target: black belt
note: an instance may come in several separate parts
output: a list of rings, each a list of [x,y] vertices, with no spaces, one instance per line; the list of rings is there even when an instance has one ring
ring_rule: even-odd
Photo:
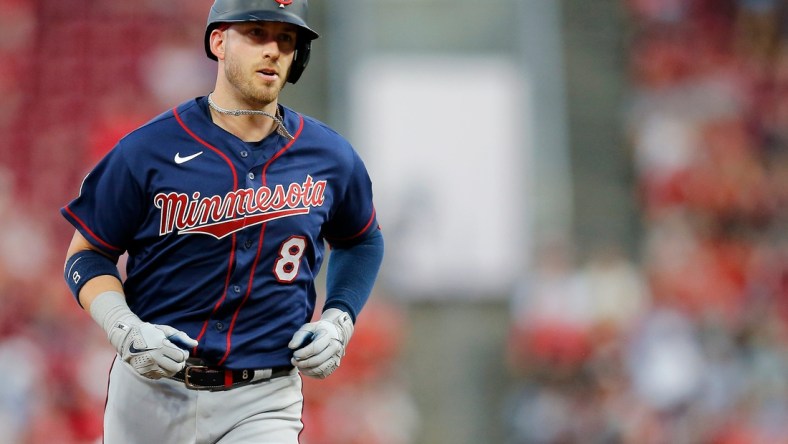
[[[290,375],[293,369],[293,366],[286,366],[263,369],[243,369],[237,370],[199,365],[188,365],[183,369],[171,377],[173,379],[184,383],[187,388],[194,390],[200,390],[217,391],[226,390],[246,385],[253,384],[270,380],[274,378]]]

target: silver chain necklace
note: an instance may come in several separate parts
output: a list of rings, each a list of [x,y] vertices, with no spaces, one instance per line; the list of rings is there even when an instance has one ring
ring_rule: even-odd
[[[262,115],[271,118],[276,123],[277,127],[276,129],[277,133],[289,140],[293,140],[294,138],[285,127],[280,113],[277,107],[277,116],[273,115],[265,111],[259,110],[230,110],[219,107],[212,99],[212,92],[207,96],[209,106],[217,112],[222,114],[234,116],[249,115]]]

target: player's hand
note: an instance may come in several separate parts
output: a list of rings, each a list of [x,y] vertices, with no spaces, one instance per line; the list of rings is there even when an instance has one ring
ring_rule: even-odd
[[[338,368],[354,329],[349,313],[336,309],[329,309],[324,312],[319,321],[305,324],[296,332],[288,345],[289,348],[295,350],[291,363],[305,375],[321,379],[326,378]]]
[[[185,333],[167,325],[158,325],[147,323],[137,323],[127,320],[116,321],[109,339],[116,347],[122,359],[130,365],[138,374],[151,379],[156,379],[172,376],[184,368],[189,355],[188,349],[195,347],[199,344]]]

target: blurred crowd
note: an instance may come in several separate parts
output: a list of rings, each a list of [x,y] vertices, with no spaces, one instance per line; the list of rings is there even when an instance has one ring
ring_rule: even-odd
[[[629,27],[630,104],[622,113],[631,151],[642,232],[637,257],[631,258],[616,245],[603,245],[593,252],[575,252],[568,240],[545,240],[533,269],[514,293],[507,357],[517,385],[505,408],[510,443],[788,444],[788,3],[776,0],[630,0],[626,2]]]
[[[202,46],[203,28],[169,24],[174,23],[203,23],[212,0],[140,0],[135,2],[66,0],[0,0],[0,95],[3,99],[0,111],[0,271],[0,372],[6,378],[0,389],[0,442],[11,444],[84,444],[101,442],[102,418],[108,372],[115,353],[101,331],[74,301],[61,277],[65,251],[73,231],[57,211],[77,194],[82,176],[126,133],[179,102],[212,90],[216,65],[205,57]],[[359,325],[353,340],[353,351],[342,363],[343,370],[324,385],[305,380],[305,430],[300,438],[304,444],[398,444],[410,441],[416,423],[412,402],[395,374],[402,340],[394,332],[404,320],[397,307],[389,307],[375,297],[364,314],[371,322]]]
[[[81,178],[121,135],[163,110],[163,99],[149,85],[154,84],[143,62],[165,51],[196,52],[183,45],[182,31],[160,26],[177,14],[203,18],[207,6],[205,1],[86,2],[73,0],[0,0],[0,58],[0,96],[4,97],[0,111],[0,227],[0,357],[0,371],[7,379],[0,389],[0,441],[11,444],[63,443],[70,444],[100,442],[107,375],[114,354],[90,318],[82,312],[62,282],[63,256],[72,232],[57,210],[76,195]],[[200,78],[196,70],[171,91],[184,95]],[[169,73],[155,72],[161,82],[174,82],[166,76],[179,75],[173,68]],[[200,41],[202,35],[198,29],[194,38]]]

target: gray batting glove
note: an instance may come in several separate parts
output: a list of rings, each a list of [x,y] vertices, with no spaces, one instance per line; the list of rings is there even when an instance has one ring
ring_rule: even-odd
[[[193,340],[185,333],[166,325],[158,325],[147,323],[132,324],[132,320],[126,319],[115,323],[109,337],[111,342],[117,350],[122,360],[128,363],[139,374],[151,379],[156,379],[172,376],[184,368],[189,355],[188,351],[174,344],[179,343],[191,348],[197,346],[197,341]]]
[[[141,321],[129,308],[123,295],[117,292],[110,291],[101,294],[94,299],[90,306],[90,313],[93,318],[106,331],[110,343],[114,346],[122,360],[127,363],[140,375],[152,379],[172,376],[184,368],[189,355],[188,349],[195,347],[199,344],[185,333],[167,325],[156,325]]]
[[[328,377],[339,367],[341,359],[345,354],[347,345],[353,333],[354,327],[349,314],[341,310],[332,308],[325,311],[319,321],[305,324],[296,332],[288,345],[290,349],[295,350],[291,363],[305,375],[321,379]]]

